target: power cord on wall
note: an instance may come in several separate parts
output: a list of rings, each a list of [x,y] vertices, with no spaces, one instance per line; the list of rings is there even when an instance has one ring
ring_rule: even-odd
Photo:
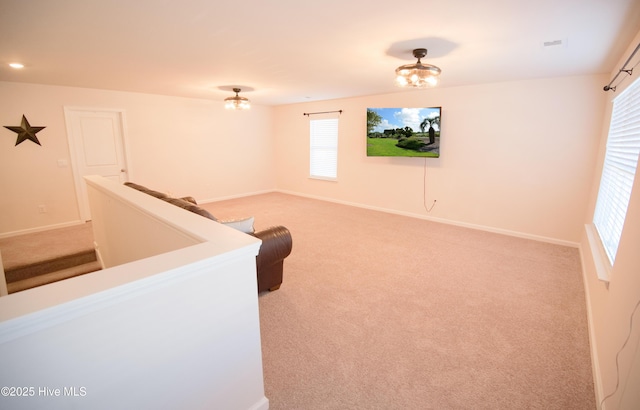
[[[615,362],[616,364],[616,384],[613,392],[612,392],[601,400],[600,405],[601,409],[606,400],[614,395],[617,391],[619,387],[619,371],[620,373],[619,364],[619,356],[626,346],[630,338],[632,333],[633,323],[633,319],[636,312],[640,306],[640,301],[639,299],[634,308],[630,317],[629,327],[629,331],[625,340],[623,344],[617,353]]]
[[[424,207],[429,214],[437,202],[438,201],[434,199],[432,204],[431,207],[428,207],[426,201],[427,203],[426,196],[426,179],[427,163],[427,159],[425,156],[424,166],[423,187],[423,203]]]

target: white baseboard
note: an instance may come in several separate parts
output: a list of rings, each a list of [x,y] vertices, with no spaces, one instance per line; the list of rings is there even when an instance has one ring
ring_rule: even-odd
[[[580,247],[579,243],[560,239],[536,235],[482,225],[473,224],[459,221],[433,217],[425,215],[401,211],[380,207],[312,195],[304,194],[286,190],[272,189],[214,198],[209,198],[197,199],[197,203],[209,203],[240,198],[269,193],[276,192],[346,205],[383,212],[416,218],[425,220],[474,229],[516,237],[576,248]],[[0,239],[25,234],[72,226],[84,223],[83,221],[79,220],[59,224],[46,226],[23,230],[4,233],[0,233]]]
[[[98,244],[94,240],[93,244],[96,255],[97,260],[101,267],[101,269],[106,269],[106,267],[103,259],[101,253],[101,251]]]
[[[604,410],[605,407],[600,408],[600,402],[602,399],[604,393],[597,351],[597,339],[595,336],[592,307],[589,289],[587,273],[585,267],[587,263],[585,257],[582,247],[579,247],[580,259],[581,263],[583,280],[586,302],[587,317],[588,323],[590,348],[590,352],[592,367],[592,372],[594,381],[594,385],[596,404],[596,409]]]
[[[260,191],[257,191],[249,193],[245,193],[241,194],[228,196],[213,198],[201,199],[197,199],[197,203],[210,203],[234,199],[263,194],[275,192],[281,192],[276,190],[264,190]]]
[[[251,410],[268,410],[269,408],[269,400],[265,397],[261,399],[248,409]]]
[[[367,209],[394,214],[441,223],[500,234],[554,244],[576,248],[580,247],[580,243],[558,239],[498,228],[482,225],[473,224],[464,222],[440,218],[431,217],[426,215],[418,214],[362,204],[311,195],[303,194],[295,192],[283,190],[276,190],[274,191],[292,195],[330,202]]]

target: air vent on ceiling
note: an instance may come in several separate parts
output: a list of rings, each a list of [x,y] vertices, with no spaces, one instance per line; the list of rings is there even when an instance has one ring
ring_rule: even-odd
[[[555,39],[557,40],[545,41],[542,43],[543,47],[566,47],[567,43],[566,39]]]

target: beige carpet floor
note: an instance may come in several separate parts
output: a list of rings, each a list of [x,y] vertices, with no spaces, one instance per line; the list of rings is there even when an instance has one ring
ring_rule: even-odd
[[[284,282],[280,290],[259,295],[265,390],[272,409],[596,409],[590,360],[585,299],[577,249],[511,237],[289,195],[272,193],[202,205],[222,220],[254,215],[257,229],[280,224],[290,228],[293,238],[293,252],[285,261]],[[92,243],[84,225],[44,237],[52,246]],[[6,240],[0,240],[0,250],[11,259]],[[41,245],[33,253],[45,251]]]
[[[273,193],[202,205],[220,219],[255,215],[257,229],[280,224],[290,228],[293,238],[293,252],[285,261],[284,283],[278,291],[263,294],[259,297],[265,388],[272,409],[596,409],[589,348],[586,309],[578,249],[571,248],[283,194]]]

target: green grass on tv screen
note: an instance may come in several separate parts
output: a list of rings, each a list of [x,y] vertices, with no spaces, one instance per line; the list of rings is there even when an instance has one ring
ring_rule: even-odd
[[[398,140],[394,138],[373,138],[367,137],[367,156],[395,156],[418,157],[439,157],[439,152],[422,152],[414,150],[397,147]]]

